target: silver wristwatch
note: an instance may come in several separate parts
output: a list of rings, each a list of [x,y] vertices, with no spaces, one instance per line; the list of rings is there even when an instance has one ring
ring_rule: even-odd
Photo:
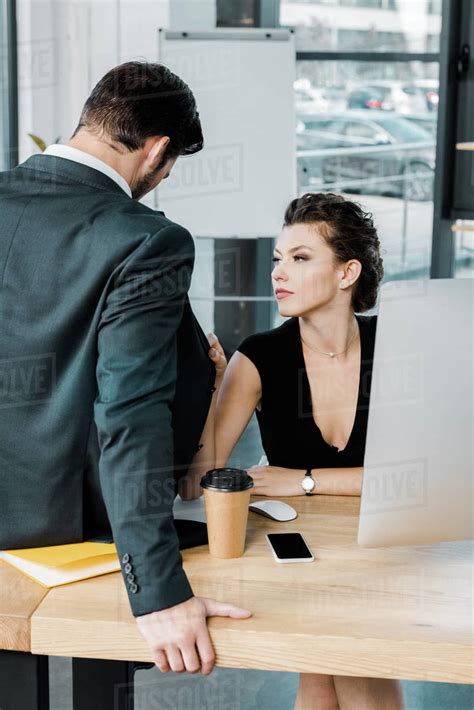
[[[314,479],[312,475],[312,469],[308,468],[306,472],[305,476],[301,481],[301,486],[305,492],[306,495],[312,495],[314,489],[316,484]]]

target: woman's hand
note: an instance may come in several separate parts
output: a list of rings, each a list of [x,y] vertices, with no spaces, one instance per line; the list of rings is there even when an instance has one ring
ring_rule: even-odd
[[[207,336],[210,347],[208,354],[216,369],[216,380],[221,381],[224,375],[227,364],[225,353],[217,337],[214,333],[209,333]]]
[[[259,495],[281,497],[289,496],[306,495],[300,483],[306,472],[298,469],[291,469],[280,467],[266,465],[264,466],[254,466],[246,469],[247,473],[254,479],[254,486],[251,490],[252,495]]]

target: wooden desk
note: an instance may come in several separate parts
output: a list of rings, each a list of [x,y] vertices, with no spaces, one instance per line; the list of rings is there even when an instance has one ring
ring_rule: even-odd
[[[45,710],[49,707],[48,660],[47,656],[36,656],[29,653],[31,649],[31,616],[42,600],[47,594],[48,590],[27,577],[0,559],[0,706],[2,710],[26,708]]]
[[[360,497],[313,496],[283,499],[298,510],[299,518],[287,523],[276,523],[250,512],[245,557],[227,561],[211,559],[205,546],[183,552],[184,565],[196,595],[208,596],[234,603],[254,611],[249,620],[209,619],[209,628],[216,652],[218,666],[461,683],[473,683],[473,541],[466,541],[381,549],[358,547],[356,542]],[[33,653],[84,658],[150,661],[149,651],[130,612],[121,572],[52,589],[38,606],[31,619],[31,649]],[[269,531],[303,531],[317,558],[312,564],[275,564],[263,535]]]
[[[0,559],[0,649],[16,651],[30,651],[30,622],[31,616],[47,593],[47,589],[39,585],[11,566]]]

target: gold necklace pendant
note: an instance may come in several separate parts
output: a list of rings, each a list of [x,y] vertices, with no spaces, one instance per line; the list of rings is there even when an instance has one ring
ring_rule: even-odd
[[[321,354],[327,355],[333,358],[337,355],[344,354],[349,348],[353,341],[354,337],[359,330],[358,324],[356,324],[356,328],[350,340],[348,345],[345,350],[339,353],[330,352],[328,353],[320,350],[314,347],[309,345],[305,342],[303,338],[301,338],[302,343],[307,347],[312,350]]]

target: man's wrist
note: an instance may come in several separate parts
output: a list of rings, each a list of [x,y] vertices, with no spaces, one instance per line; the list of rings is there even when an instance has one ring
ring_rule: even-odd
[[[193,593],[181,601],[176,602],[175,604],[151,611],[144,614],[135,615],[135,619],[139,624],[143,619],[147,619],[151,618],[155,615],[162,613],[160,612],[165,612],[175,608],[189,601],[196,597]]]
[[[156,605],[151,605],[143,610],[136,610],[131,606],[132,615],[137,619],[144,616],[148,616],[154,613],[158,613],[174,607],[194,597],[193,591],[189,587],[189,590],[181,594],[169,599],[164,602],[160,599],[160,603]]]

